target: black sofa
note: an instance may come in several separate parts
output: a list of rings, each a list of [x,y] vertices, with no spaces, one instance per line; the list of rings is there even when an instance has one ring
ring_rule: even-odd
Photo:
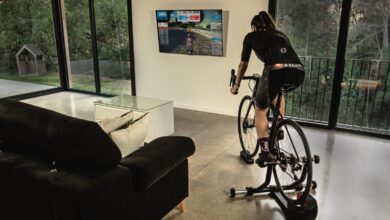
[[[190,138],[169,136],[156,139],[123,159],[118,148],[96,123],[67,116],[59,113],[20,102],[6,99],[0,99],[0,220],[27,219],[37,219],[41,220],[50,219],[58,220],[67,219],[71,220],[86,219],[97,220],[102,219],[160,219],[188,196],[188,157],[194,153],[195,149],[194,143]]]

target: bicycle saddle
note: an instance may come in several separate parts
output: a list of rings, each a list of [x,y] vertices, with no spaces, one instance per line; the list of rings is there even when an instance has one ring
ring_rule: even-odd
[[[255,72],[252,76],[252,77],[257,78],[261,78],[261,75],[256,73]]]

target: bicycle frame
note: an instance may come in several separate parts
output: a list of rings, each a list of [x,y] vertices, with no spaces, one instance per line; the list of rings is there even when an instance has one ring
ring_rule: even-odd
[[[273,119],[272,120],[272,127],[271,127],[269,140],[270,140],[269,144],[270,148],[271,151],[275,151],[275,143],[273,143],[273,140],[277,140],[273,137],[278,134],[276,134],[277,124],[279,116],[283,119],[283,115],[281,115],[280,110],[281,101],[282,93],[283,92],[279,91],[277,96],[276,107],[272,102],[270,105],[270,109],[272,112]]]
[[[272,122],[272,126],[270,132],[270,136],[269,140],[271,141],[269,145],[272,148],[269,150],[275,150],[274,147],[274,143],[272,143],[272,140],[274,140],[274,135],[276,135],[276,126],[278,121],[279,115],[283,120],[283,117],[280,112],[281,99],[282,95],[282,91],[279,91],[277,96],[276,107],[273,103],[273,102],[270,103],[269,110],[272,111],[273,118]],[[250,80],[254,80],[255,81],[255,85],[253,90],[252,99],[250,105],[245,114],[245,118],[246,119],[247,119],[252,105],[255,106],[255,102],[254,98],[258,87],[259,79],[255,79],[251,78]],[[255,119],[253,122],[253,127],[255,123]],[[243,121],[245,122],[247,120],[245,120]],[[249,127],[249,123],[248,126],[246,127]]]

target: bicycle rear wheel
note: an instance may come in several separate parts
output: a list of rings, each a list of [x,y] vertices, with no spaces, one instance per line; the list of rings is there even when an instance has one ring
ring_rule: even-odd
[[[251,96],[244,96],[240,103],[238,114],[238,125],[239,137],[242,149],[252,158],[257,154],[258,150],[257,141],[257,137],[255,125],[255,107]]]
[[[274,142],[280,162],[274,166],[273,173],[274,171],[275,181],[280,191],[284,198],[291,201],[297,205],[301,205],[305,202],[307,197],[310,192],[312,180],[312,161],[309,146],[306,138],[302,130],[297,123],[291,120],[287,119],[279,123],[276,129],[276,133],[273,138]]]

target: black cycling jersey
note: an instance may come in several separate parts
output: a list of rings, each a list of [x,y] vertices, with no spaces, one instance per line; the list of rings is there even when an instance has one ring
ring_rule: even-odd
[[[244,40],[242,53],[241,57],[241,61],[248,62],[250,57],[252,49],[260,60],[263,61],[266,66],[279,63],[302,64],[291,46],[290,42],[286,35],[281,32],[276,30],[264,31],[259,30],[247,34]]]
[[[286,35],[279,31],[275,30],[269,31],[255,31],[247,34],[244,40],[243,50],[242,52],[241,61],[248,62],[250,58],[251,51],[253,50],[259,59],[264,62],[265,66],[262,76],[259,81],[258,87],[254,96],[256,106],[262,109],[268,108],[270,101],[274,99],[277,96],[278,92],[283,85],[294,85],[295,88],[303,83],[305,74],[302,63],[292,47]],[[272,69],[272,64],[284,64],[283,69]]]

